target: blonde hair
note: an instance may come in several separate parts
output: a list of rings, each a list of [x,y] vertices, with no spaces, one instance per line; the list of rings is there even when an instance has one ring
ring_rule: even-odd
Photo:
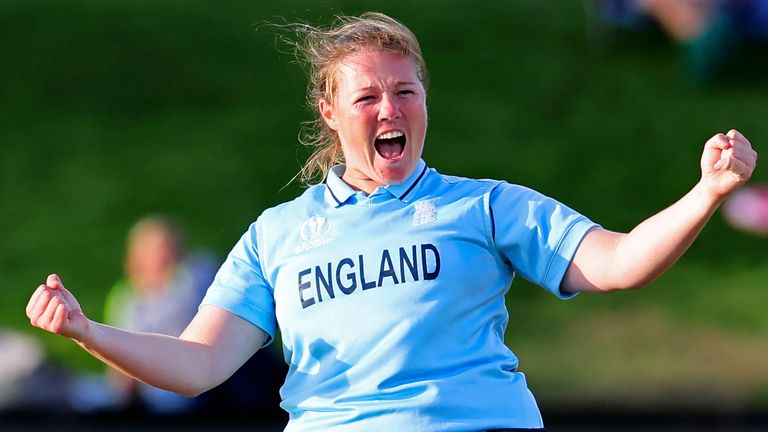
[[[344,161],[338,134],[326,124],[319,110],[319,101],[322,99],[333,105],[336,88],[335,72],[337,64],[348,55],[369,50],[380,50],[401,54],[414,60],[419,79],[426,91],[427,85],[427,71],[419,43],[413,33],[402,23],[382,13],[368,12],[358,16],[337,16],[334,25],[325,29],[306,24],[295,24],[288,27],[298,36],[298,40],[290,43],[294,46],[297,57],[307,68],[309,76],[307,92],[307,104],[316,114],[315,119],[303,123],[299,136],[300,143],[313,149],[311,154],[296,176],[302,184],[307,185],[324,179],[331,167]]]
[[[147,233],[155,232],[159,232],[166,236],[169,241],[169,245],[172,249],[172,253],[177,261],[184,254],[185,246],[185,236],[180,224],[176,219],[168,215],[158,214],[151,214],[143,217],[134,224],[128,232],[126,244],[129,256],[131,247]]]

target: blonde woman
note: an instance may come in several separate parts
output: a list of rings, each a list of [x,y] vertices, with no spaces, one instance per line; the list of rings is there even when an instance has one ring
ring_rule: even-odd
[[[682,199],[626,234],[608,231],[556,201],[524,187],[493,180],[475,180],[439,174],[421,159],[427,128],[427,72],[417,39],[403,24],[382,14],[369,13],[356,17],[343,17],[329,30],[300,25],[294,28],[305,36],[303,50],[311,69],[309,99],[318,117],[304,140],[318,147],[301,174],[304,179],[325,178],[296,199],[263,212],[239,240],[218,273],[196,316],[179,338],[125,331],[90,321],[55,274],[32,295],[27,311],[33,325],[72,339],[101,360],[146,383],[193,397],[221,383],[255,352],[272,341],[279,327],[289,371],[281,391],[282,406],[290,415],[286,431],[440,431],[543,430],[543,420],[514,355],[503,341],[508,319],[503,296],[517,273],[563,299],[582,291],[602,292],[643,287],[679,259],[722,200],[749,179],[757,160],[748,140],[735,130],[716,135],[706,142],[701,160],[702,179]]]

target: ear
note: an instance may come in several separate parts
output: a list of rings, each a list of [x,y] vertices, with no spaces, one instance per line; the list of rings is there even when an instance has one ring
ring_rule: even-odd
[[[338,125],[335,119],[335,116],[332,104],[325,100],[321,98],[318,103],[318,108],[321,115],[323,119],[330,128],[335,131],[338,130]]]

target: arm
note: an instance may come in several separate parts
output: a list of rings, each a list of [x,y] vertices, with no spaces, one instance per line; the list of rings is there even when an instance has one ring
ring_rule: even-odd
[[[706,142],[701,161],[702,178],[694,188],[670,207],[644,221],[627,234],[613,232],[602,229],[594,229],[585,236],[575,254],[561,284],[563,290],[573,292],[602,292],[643,287],[656,278],[678,260],[691,244],[725,197],[747,181],[755,168],[757,155],[746,138],[734,129],[726,135],[718,134]]]
[[[57,275],[50,275],[45,285],[40,285],[31,298],[26,311],[32,325],[72,339],[89,352],[112,367],[148,384],[188,396],[195,396],[221,383],[234,373],[247,359],[261,347],[267,335],[258,327],[229,312],[213,306],[203,306],[180,337],[155,334],[131,332],[91,321],[83,313],[76,299],[62,284]]]

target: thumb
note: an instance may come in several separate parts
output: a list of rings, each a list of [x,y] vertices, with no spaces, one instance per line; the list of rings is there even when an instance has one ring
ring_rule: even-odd
[[[59,289],[63,288],[63,285],[59,276],[55,274],[52,274],[47,277],[46,285],[53,289]]]

